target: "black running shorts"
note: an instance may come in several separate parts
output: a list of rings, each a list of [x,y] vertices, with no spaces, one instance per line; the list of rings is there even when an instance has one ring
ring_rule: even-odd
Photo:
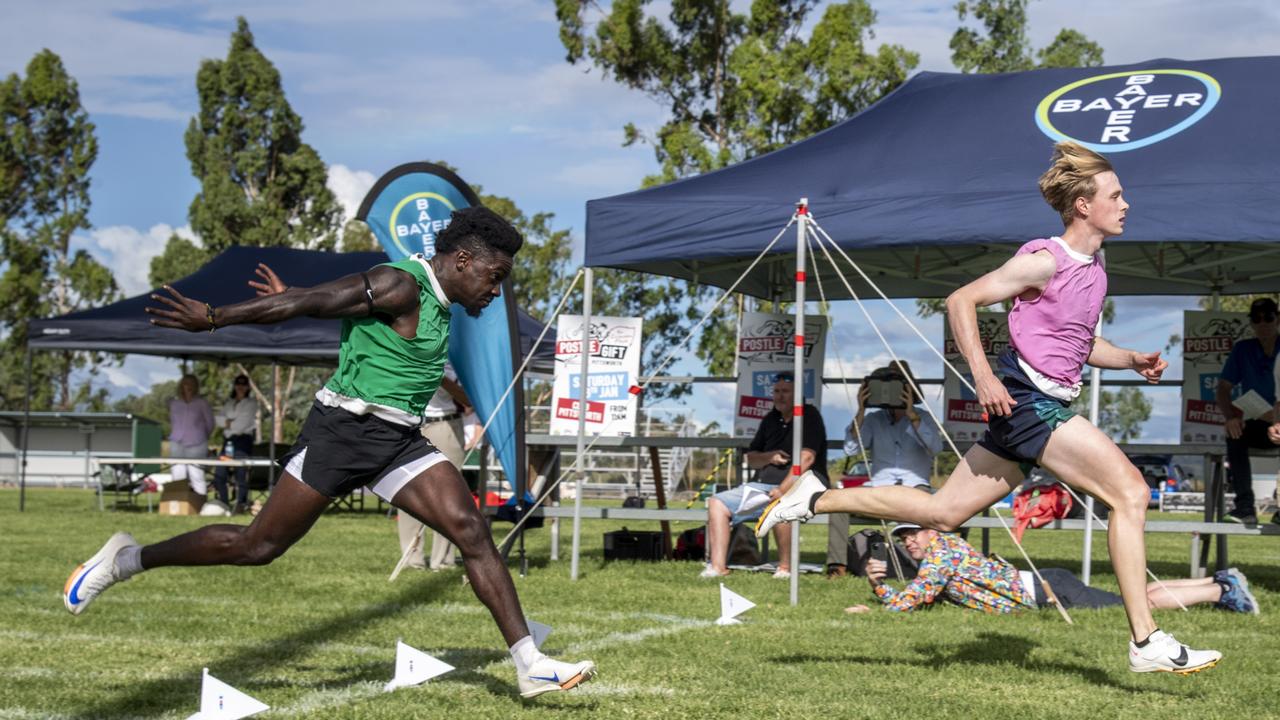
[[[361,487],[370,486],[374,493],[388,502],[409,481],[431,466],[448,459],[421,435],[420,428],[395,424],[371,415],[357,415],[340,408],[328,407],[316,401],[309,413],[297,441],[286,455],[279,461],[287,473],[328,497],[341,497]]]

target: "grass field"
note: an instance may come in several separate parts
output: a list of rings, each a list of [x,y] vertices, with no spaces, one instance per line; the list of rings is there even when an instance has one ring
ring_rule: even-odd
[[[201,668],[271,705],[262,718],[730,718],[1240,718],[1276,716],[1280,593],[1280,544],[1273,538],[1232,539],[1232,558],[1249,575],[1264,612],[1259,618],[1207,609],[1159,612],[1156,620],[1181,639],[1225,653],[1221,666],[1194,677],[1128,673],[1122,611],[1074,611],[1076,626],[1068,627],[1051,611],[993,618],[951,607],[910,615],[844,615],[845,605],[875,602],[862,579],[801,578],[801,606],[789,607],[787,583],[759,574],[734,574],[726,584],[757,604],[741,626],[717,627],[718,584],[694,577],[701,566],[690,563],[603,563],[600,536],[617,525],[585,521],[582,578],[571,583],[568,561],[548,562],[548,530],[530,532],[531,572],[516,580],[528,616],[555,628],[543,650],[568,659],[593,658],[602,670],[597,680],[571,693],[523,702],[515,691],[513,667],[494,627],[456,570],[439,573],[411,572],[392,585],[385,580],[398,555],[394,523],[376,512],[328,515],[289,553],[267,568],[161,569],[116,586],[78,618],[63,610],[59,592],[66,576],[116,529],[129,529],[144,544],[200,526],[206,519],[96,511],[90,492],[45,489],[29,493],[26,513],[19,513],[16,490],[0,493],[0,718],[184,718],[198,709]],[[444,659],[458,670],[419,687],[381,693],[393,673],[396,638]],[[1080,533],[1031,531],[1026,544],[1039,564],[1078,570]],[[1165,578],[1186,575],[1189,554],[1185,536],[1149,535],[1152,569]],[[826,527],[804,528],[805,560],[822,562]],[[1109,564],[1097,562],[1094,582],[1114,591]],[[1011,544],[993,533],[993,550],[1013,559]],[[569,532],[566,522],[561,545],[567,559]]]

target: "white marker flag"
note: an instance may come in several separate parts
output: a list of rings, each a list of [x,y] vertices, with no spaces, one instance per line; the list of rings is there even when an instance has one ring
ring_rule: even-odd
[[[451,671],[454,667],[400,641],[397,640],[396,669],[394,678],[384,686],[384,692],[389,692],[398,688],[415,686]]]
[[[187,720],[236,720],[250,716],[269,709],[269,706],[213,677],[209,673],[208,668],[203,669],[200,711],[190,716]]]
[[[716,620],[716,625],[726,625],[737,624],[741,622],[735,617],[756,606],[755,604],[727,588],[722,582],[720,586],[721,604],[721,616]]]
[[[526,621],[536,648],[540,649],[552,630],[550,626],[527,619]]]

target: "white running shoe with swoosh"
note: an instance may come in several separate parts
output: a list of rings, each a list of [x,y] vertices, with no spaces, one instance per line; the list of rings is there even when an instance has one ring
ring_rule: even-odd
[[[1222,656],[1220,652],[1209,650],[1193,650],[1180,643],[1172,636],[1158,629],[1151,635],[1147,644],[1140,648],[1133,642],[1129,642],[1129,669],[1134,672],[1170,672],[1182,675],[1195,673],[1213,667],[1221,660]]]
[[[757,538],[762,538],[776,525],[780,523],[798,521],[803,523],[815,516],[811,509],[814,495],[823,493],[828,489],[812,471],[807,471],[797,478],[788,491],[766,506],[755,526],[755,534]]]
[[[532,698],[548,692],[569,690],[596,676],[596,665],[590,661],[584,661],[577,663],[567,663],[543,656],[531,665],[527,673],[518,674],[518,681],[521,697]]]
[[[116,564],[117,554],[126,547],[139,545],[134,538],[127,532],[116,532],[97,553],[78,567],[68,578],[64,586],[64,604],[68,611],[77,616],[99,595],[109,587],[122,579]]]

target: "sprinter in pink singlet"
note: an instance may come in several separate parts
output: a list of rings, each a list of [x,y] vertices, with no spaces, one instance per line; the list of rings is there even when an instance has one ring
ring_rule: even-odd
[[[978,399],[989,416],[989,429],[965,455],[942,489],[932,496],[904,487],[826,489],[818,479],[806,474],[767,509],[757,524],[758,537],[780,522],[805,521],[820,513],[847,513],[912,523],[950,532],[1018,487],[1031,467],[1042,464],[1062,481],[1097,498],[1112,508],[1108,544],[1130,627],[1129,668],[1136,672],[1192,673],[1217,665],[1222,655],[1216,651],[1192,650],[1156,627],[1147,601],[1144,527],[1149,491],[1138,470],[1108,436],[1069,409],[1069,402],[1079,394],[1084,364],[1107,369],[1132,369],[1154,384],[1168,365],[1157,352],[1145,353],[1119,348],[1094,334],[1106,292],[1107,279],[1099,251],[1105,238],[1122,234],[1127,208],[1119,180],[1106,158],[1075,143],[1056,144],[1050,168],[1038,180],[1043,197],[1061,216],[1065,229],[1061,236],[1027,242],[1004,265],[954,292],[946,301],[953,334],[972,371]],[[980,342],[976,309],[1013,299],[1009,322],[1012,348],[999,358],[996,369],[991,369]]]

